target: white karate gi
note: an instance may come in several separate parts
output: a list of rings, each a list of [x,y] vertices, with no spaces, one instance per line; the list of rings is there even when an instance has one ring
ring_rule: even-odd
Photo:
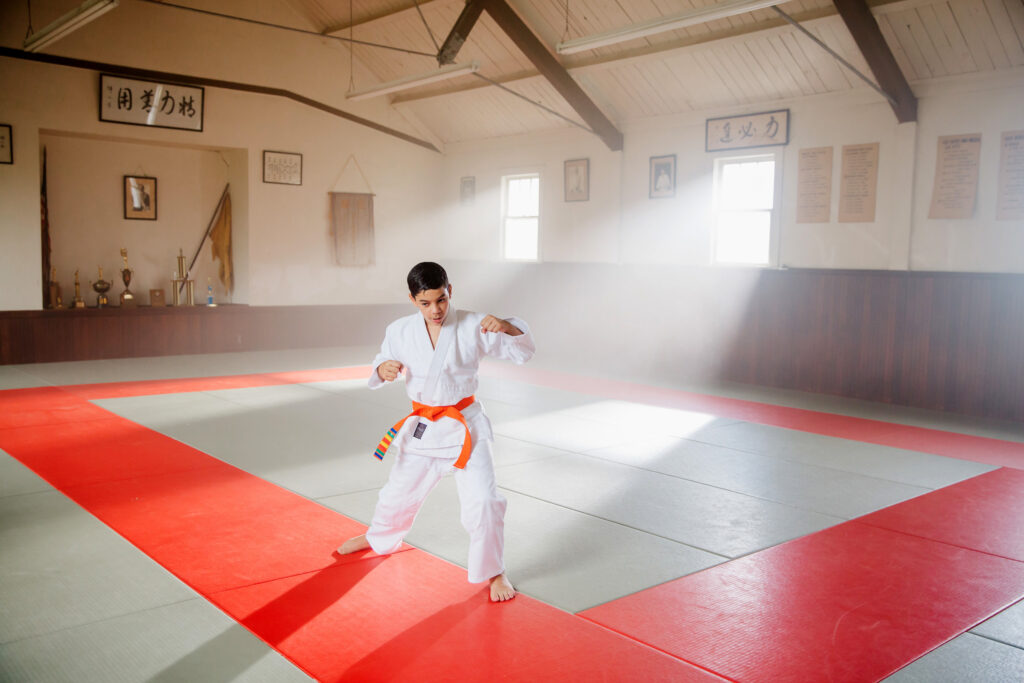
[[[481,331],[482,314],[456,310],[450,306],[434,349],[423,316],[418,312],[400,319],[388,326],[380,352],[373,363],[368,385],[373,390],[384,384],[375,369],[386,360],[398,360],[404,367],[407,393],[412,401],[432,406],[454,405],[477,391],[479,362],[485,355],[523,364],[533,356],[535,347],[528,325],[517,317],[506,320],[524,332],[517,336]],[[382,489],[366,539],[375,553],[386,554],[396,551],[410,529],[423,501],[444,474],[451,470],[462,447],[466,431],[460,421],[444,416],[436,421],[415,417],[408,419],[395,436],[387,453],[395,458],[387,483]],[[496,488],[492,457],[493,428],[478,400],[462,411],[472,439],[471,457],[464,469],[454,469],[461,508],[461,520],[470,537],[468,576],[470,583],[483,582],[504,572],[503,549],[503,523],[506,501]],[[424,424],[417,438],[417,425]]]

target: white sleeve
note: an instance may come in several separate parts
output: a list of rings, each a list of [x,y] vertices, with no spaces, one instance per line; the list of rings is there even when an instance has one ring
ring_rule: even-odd
[[[521,319],[514,317],[508,317],[507,322],[522,330],[523,334],[514,336],[503,333],[497,333],[478,331],[482,338],[482,342],[486,355],[504,360],[508,360],[520,365],[525,363],[532,358],[536,350],[533,336],[529,326]]]
[[[368,382],[369,389],[377,389],[387,383],[379,377],[376,369],[384,362],[390,360],[397,360],[393,354],[390,342],[391,336],[391,328],[390,325],[385,334],[385,337],[380,350],[371,365],[371,373]]]

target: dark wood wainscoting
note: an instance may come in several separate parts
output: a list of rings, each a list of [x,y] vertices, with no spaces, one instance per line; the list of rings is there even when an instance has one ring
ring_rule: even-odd
[[[781,270],[762,273],[736,339],[723,365],[723,378],[739,382],[842,396],[1007,420],[1024,421],[1024,275],[882,271]]]
[[[408,308],[388,305],[314,306],[277,306],[259,307],[229,305],[213,307],[143,307],[122,310],[118,308],[0,312],[0,364],[8,364],[99,359],[350,345],[378,344],[385,326]]]

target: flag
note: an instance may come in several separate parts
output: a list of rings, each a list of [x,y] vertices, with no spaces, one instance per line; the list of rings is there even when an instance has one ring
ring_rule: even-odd
[[[212,259],[220,261],[219,268],[219,278],[229,293],[233,292],[233,281],[231,203],[230,194],[226,193],[220,211],[210,233]]]

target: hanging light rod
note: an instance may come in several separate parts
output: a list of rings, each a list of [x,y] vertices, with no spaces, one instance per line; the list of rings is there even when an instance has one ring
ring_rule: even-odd
[[[559,43],[556,48],[558,54],[572,54],[682,28],[781,4],[788,0],[728,0],[713,5],[612,30]]]
[[[476,72],[480,66],[475,61],[470,63],[449,65],[433,71],[422,74],[410,76],[378,84],[372,87],[352,92],[346,95],[347,100],[359,101],[398,91],[404,90],[451,78]]]
[[[120,0],[87,0],[78,7],[72,10],[45,27],[26,38],[24,44],[24,49],[29,52],[37,52],[118,6]]]

